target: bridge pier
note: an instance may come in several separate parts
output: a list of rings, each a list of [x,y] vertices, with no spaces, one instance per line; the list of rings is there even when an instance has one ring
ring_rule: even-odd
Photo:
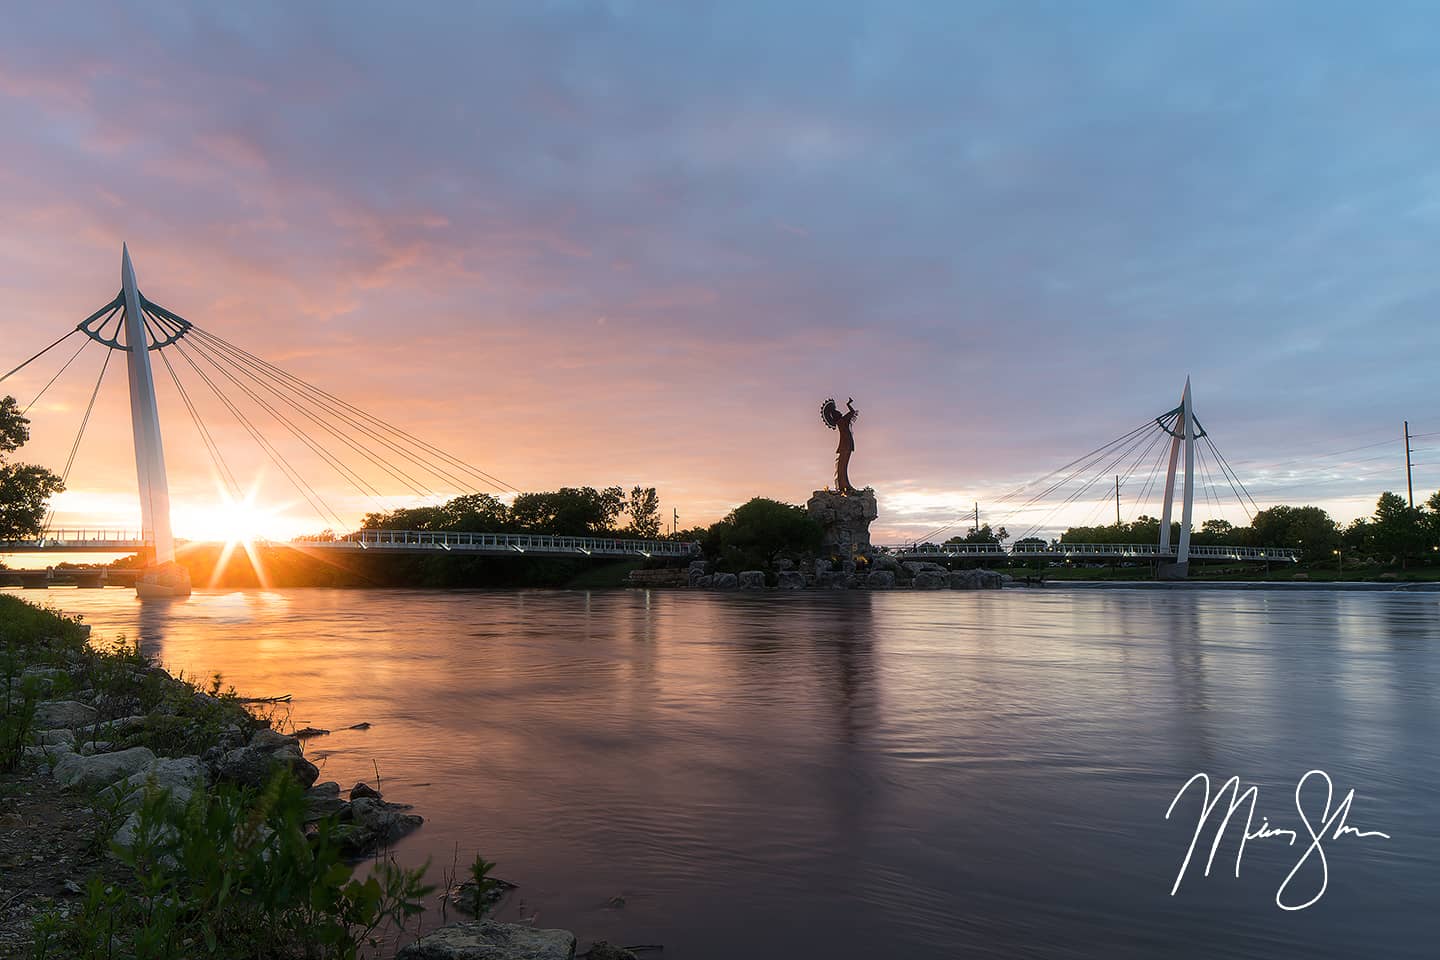
[[[1189,560],[1178,562],[1161,562],[1157,565],[1156,576],[1158,580],[1173,581],[1188,579],[1188,570]]]

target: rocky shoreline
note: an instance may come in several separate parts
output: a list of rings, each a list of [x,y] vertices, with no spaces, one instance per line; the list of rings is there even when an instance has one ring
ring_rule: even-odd
[[[826,559],[815,560],[809,569],[799,569],[793,562],[780,561],[775,571],[751,570],[736,573],[712,571],[710,561],[694,560],[685,572],[684,584],[690,588],[719,591],[874,590],[908,589],[925,590],[969,590],[1000,589],[1014,580],[1011,576],[984,569],[951,570],[938,563],[926,561],[899,561],[889,555],[876,553],[858,562],[852,559],[837,562]]]
[[[242,815],[233,830],[266,830],[263,807],[284,802],[280,782],[291,783],[300,807],[290,827],[308,845],[327,843],[353,864],[373,855],[382,874],[389,846],[424,823],[408,805],[386,801],[377,788],[361,781],[345,792],[336,781],[319,782],[320,770],[304,756],[303,741],[327,732],[310,729],[284,734],[232,693],[221,695],[216,681],[206,691],[129,650],[97,651],[86,642],[88,630],[72,620],[0,596],[0,766],[0,956],[70,956],[46,950],[46,937],[89,934],[72,928],[93,924],[95,897],[118,896],[138,882],[133,872],[152,853],[157,834],[173,833],[184,818],[214,813],[213,790],[251,798],[256,812]],[[404,947],[362,954],[417,960],[483,957],[493,960],[567,960],[575,956],[576,938],[571,932],[496,922],[482,917],[437,928]],[[5,618],[16,611],[29,620],[49,618],[57,636],[28,640]],[[484,914],[493,904],[473,895],[467,905],[464,883],[440,894],[464,914]],[[592,960],[635,960],[633,952],[598,941],[586,954]],[[416,875],[410,915],[426,894]],[[511,885],[491,879],[485,890],[503,895]],[[188,956],[221,955],[199,950]],[[170,821],[156,815],[168,807]]]

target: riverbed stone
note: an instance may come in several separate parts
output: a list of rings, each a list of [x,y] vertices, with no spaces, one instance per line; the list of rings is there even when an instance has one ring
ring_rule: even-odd
[[[33,735],[37,745],[44,746],[62,744],[73,745],[75,741],[75,736],[73,732],[67,729],[47,729],[38,731]]]
[[[947,578],[947,572],[943,572],[943,567],[942,571],[922,570],[915,574],[912,584],[915,589],[939,589],[944,588],[948,585]]]
[[[362,781],[356,783],[349,792],[349,796],[352,801],[359,799],[366,798],[378,800],[383,799],[381,792]]]
[[[350,855],[364,855],[379,847],[392,843],[423,825],[423,817],[407,813],[410,805],[389,803],[375,798],[363,797],[350,802],[348,822],[341,824],[336,833],[343,851]]]
[[[792,570],[783,570],[777,573],[777,588],[781,590],[798,590],[805,588],[805,578],[803,574],[798,571]]]
[[[951,572],[947,578],[950,589],[959,590],[971,590],[979,588],[979,579],[978,572],[974,570],[957,570]]]
[[[865,586],[869,589],[892,589],[895,584],[895,574],[892,570],[884,569],[871,571],[865,578]]]
[[[281,765],[290,770],[302,787],[309,787],[318,779],[319,769],[304,758],[298,747],[288,744],[275,749],[254,745],[233,749],[225,753],[215,762],[214,771],[217,779],[234,782],[244,786],[263,788],[273,775],[274,768]]]
[[[940,564],[929,561],[906,561],[902,565],[905,570],[912,576],[916,576],[924,572],[929,572],[948,573],[947,568]]]
[[[122,808],[133,810],[143,801],[147,788],[165,792],[172,807],[183,807],[189,803],[194,791],[206,787],[208,780],[208,772],[197,756],[176,758],[161,758],[147,769],[136,772],[114,786],[115,794],[120,795]]]
[[[502,923],[489,920],[472,920],[449,925],[433,931],[401,949],[396,960],[573,960],[577,939],[571,932],[559,929],[536,929],[528,925]]]
[[[739,589],[753,591],[765,589],[765,575],[763,571],[757,570],[751,570],[749,571],[744,571],[738,574],[738,585]]]
[[[140,771],[147,769],[157,761],[154,753],[146,747],[134,747],[126,750],[89,756],[70,754],[63,756],[55,767],[54,776],[64,786],[85,789],[95,789],[112,784]]]
[[[508,894],[517,888],[517,884],[495,877],[489,877],[490,883],[483,899],[478,895],[479,886],[474,879],[468,879],[459,884],[452,886],[448,892],[450,903],[465,913],[475,917],[483,910],[488,912],[501,902]]]
[[[37,729],[71,728],[81,727],[94,722],[98,715],[95,708],[87,704],[73,701],[43,701],[37,704],[33,724]]]
[[[736,574],[730,573],[718,573],[713,576],[712,589],[719,590],[736,590],[739,586],[739,580]]]

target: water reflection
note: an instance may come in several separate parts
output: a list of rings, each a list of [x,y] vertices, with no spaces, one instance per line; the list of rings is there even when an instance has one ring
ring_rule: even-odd
[[[186,603],[139,605],[123,590],[53,593],[55,603],[85,613],[100,634],[138,635],[145,650],[194,675],[219,671],[249,695],[294,695],[292,722],[336,730],[309,747],[327,777],[349,783],[381,771],[389,796],[416,803],[429,823],[400,849],[412,861],[484,851],[540,912],[539,921],[622,942],[665,942],[667,958],[869,957],[1421,956],[1437,932],[1428,886],[1440,839],[1430,812],[1440,786],[1436,600],[1433,596],[1064,590],[993,594],[857,594],[743,597],[667,592],[202,592]],[[1223,870],[1167,896],[1191,827],[1162,819],[1173,792],[1195,771],[1255,781],[1280,816],[1299,773],[1325,767],[1393,844],[1335,851],[1328,900],[1302,915],[1280,915],[1271,902],[1289,856],[1283,845],[1248,852],[1240,880]],[[621,894],[623,911],[602,906]]]

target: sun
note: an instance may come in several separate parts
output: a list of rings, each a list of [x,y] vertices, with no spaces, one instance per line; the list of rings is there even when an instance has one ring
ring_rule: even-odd
[[[217,584],[237,548],[244,551],[263,586],[268,586],[267,579],[256,543],[265,539],[268,531],[274,530],[280,509],[257,505],[256,500],[260,485],[258,480],[242,498],[237,499],[225,488],[217,484],[217,501],[185,518],[184,529],[192,543],[203,542],[223,544],[209,586]]]

